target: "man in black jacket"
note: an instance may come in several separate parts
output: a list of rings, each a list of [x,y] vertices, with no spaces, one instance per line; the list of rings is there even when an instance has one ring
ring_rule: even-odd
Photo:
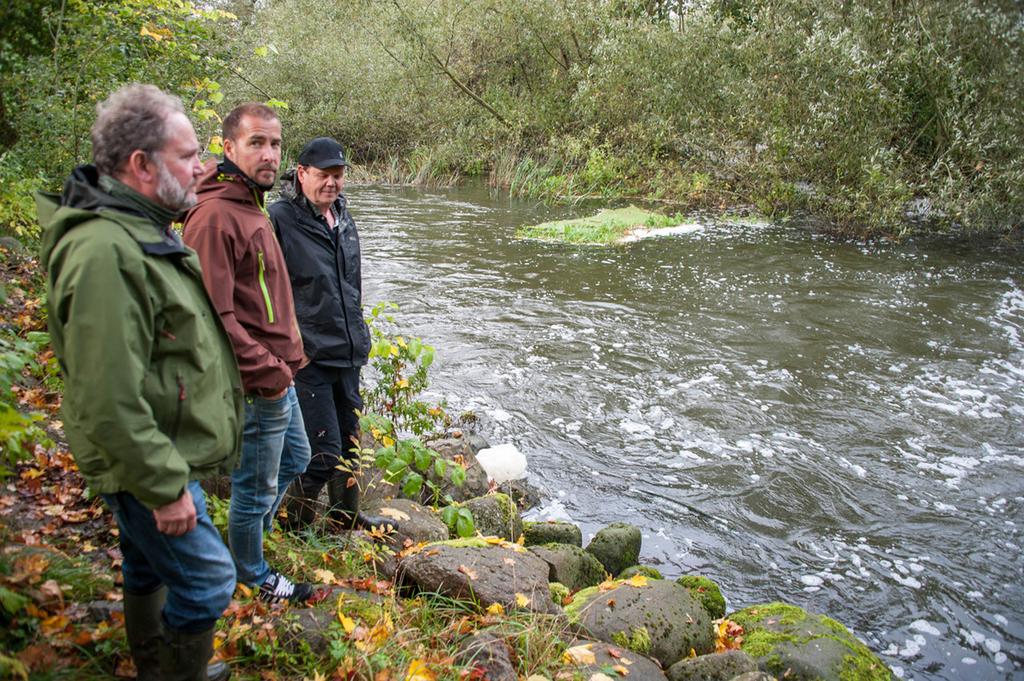
[[[332,518],[351,527],[358,511],[359,489],[345,461],[353,461],[356,455],[351,450],[358,445],[358,420],[355,411],[363,407],[359,392],[360,367],[367,363],[371,337],[361,309],[361,260],[358,234],[342,191],[347,163],[342,147],[333,138],[322,137],[311,140],[300,153],[295,171],[284,176],[282,198],[268,208],[288,267],[304,349],[311,362],[294,377],[299,400],[313,456],[306,470],[292,485],[286,507],[292,527],[313,521],[313,503],[327,483]]]

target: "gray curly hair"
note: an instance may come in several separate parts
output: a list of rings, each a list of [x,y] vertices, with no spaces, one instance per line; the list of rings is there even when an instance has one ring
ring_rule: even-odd
[[[135,83],[118,89],[96,107],[97,117],[91,129],[94,163],[101,173],[113,176],[119,172],[131,154],[136,150],[151,154],[161,150],[166,144],[166,124],[168,117],[174,113],[185,113],[180,98],[165,93],[154,85]]]

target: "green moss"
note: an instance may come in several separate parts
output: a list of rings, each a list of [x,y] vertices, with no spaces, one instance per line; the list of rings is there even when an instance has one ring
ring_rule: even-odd
[[[656,568],[640,565],[635,565],[625,569],[618,575],[618,579],[628,579],[636,575],[642,575],[651,579],[664,579],[661,573]]]
[[[786,642],[797,644],[803,642],[797,637],[790,635],[773,632],[762,629],[751,631],[745,630],[742,650],[753,657],[765,657],[771,655],[772,651],[778,644]]]
[[[613,642],[622,647],[644,655],[650,652],[652,644],[649,632],[646,627],[641,627],[631,630],[628,634],[624,631],[614,632],[612,635]]]
[[[626,208],[616,209],[606,209],[593,216],[578,219],[557,221],[522,227],[516,231],[516,237],[579,244],[611,245],[626,235],[632,230],[638,228],[658,228],[672,226],[681,223],[680,219],[659,214],[631,206]]]
[[[700,602],[713,619],[718,619],[725,615],[726,604],[719,587],[716,583],[707,577],[695,575],[688,575],[678,578],[677,583],[686,588],[694,598]]]
[[[569,588],[558,582],[553,582],[549,584],[549,592],[554,602],[561,607],[563,602],[570,594]]]
[[[767,604],[750,607],[733,614],[729,617],[746,628],[750,624],[755,624],[768,619],[774,619],[785,625],[795,625],[807,619],[807,613],[801,608],[780,602],[773,602]]]
[[[565,612],[571,623],[578,623],[583,609],[594,595],[598,594],[600,590],[598,586],[583,589],[577,592],[570,603],[564,606]]]
[[[492,545],[483,539],[478,537],[468,537],[441,541],[430,544],[427,546],[449,546],[457,548],[485,548]]]

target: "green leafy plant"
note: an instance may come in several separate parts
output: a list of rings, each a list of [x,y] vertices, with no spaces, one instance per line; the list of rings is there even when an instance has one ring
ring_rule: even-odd
[[[34,343],[16,338],[10,339],[0,338],[0,444],[3,448],[0,457],[0,478],[9,476],[17,463],[30,457],[35,444],[48,444],[49,440],[40,424],[45,418],[43,414],[33,411],[26,414],[19,411],[12,387],[22,380],[23,371],[35,361],[37,347]]]
[[[476,530],[474,520],[471,511],[467,508],[454,504],[450,504],[441,510],[441,518],[449,528],[449,531],[453,531],[457,536],[465,538],[470,537],[476,534]]]

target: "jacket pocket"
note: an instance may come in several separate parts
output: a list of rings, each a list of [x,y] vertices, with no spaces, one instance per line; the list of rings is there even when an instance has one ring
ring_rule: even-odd
[[[275,320],[273,305],[269,289],[266,280],[266,269],[264,252],[261,250],[257,252],[258,262],[258,282],[263,298],[267,316],[268,323],[273,324]]]

